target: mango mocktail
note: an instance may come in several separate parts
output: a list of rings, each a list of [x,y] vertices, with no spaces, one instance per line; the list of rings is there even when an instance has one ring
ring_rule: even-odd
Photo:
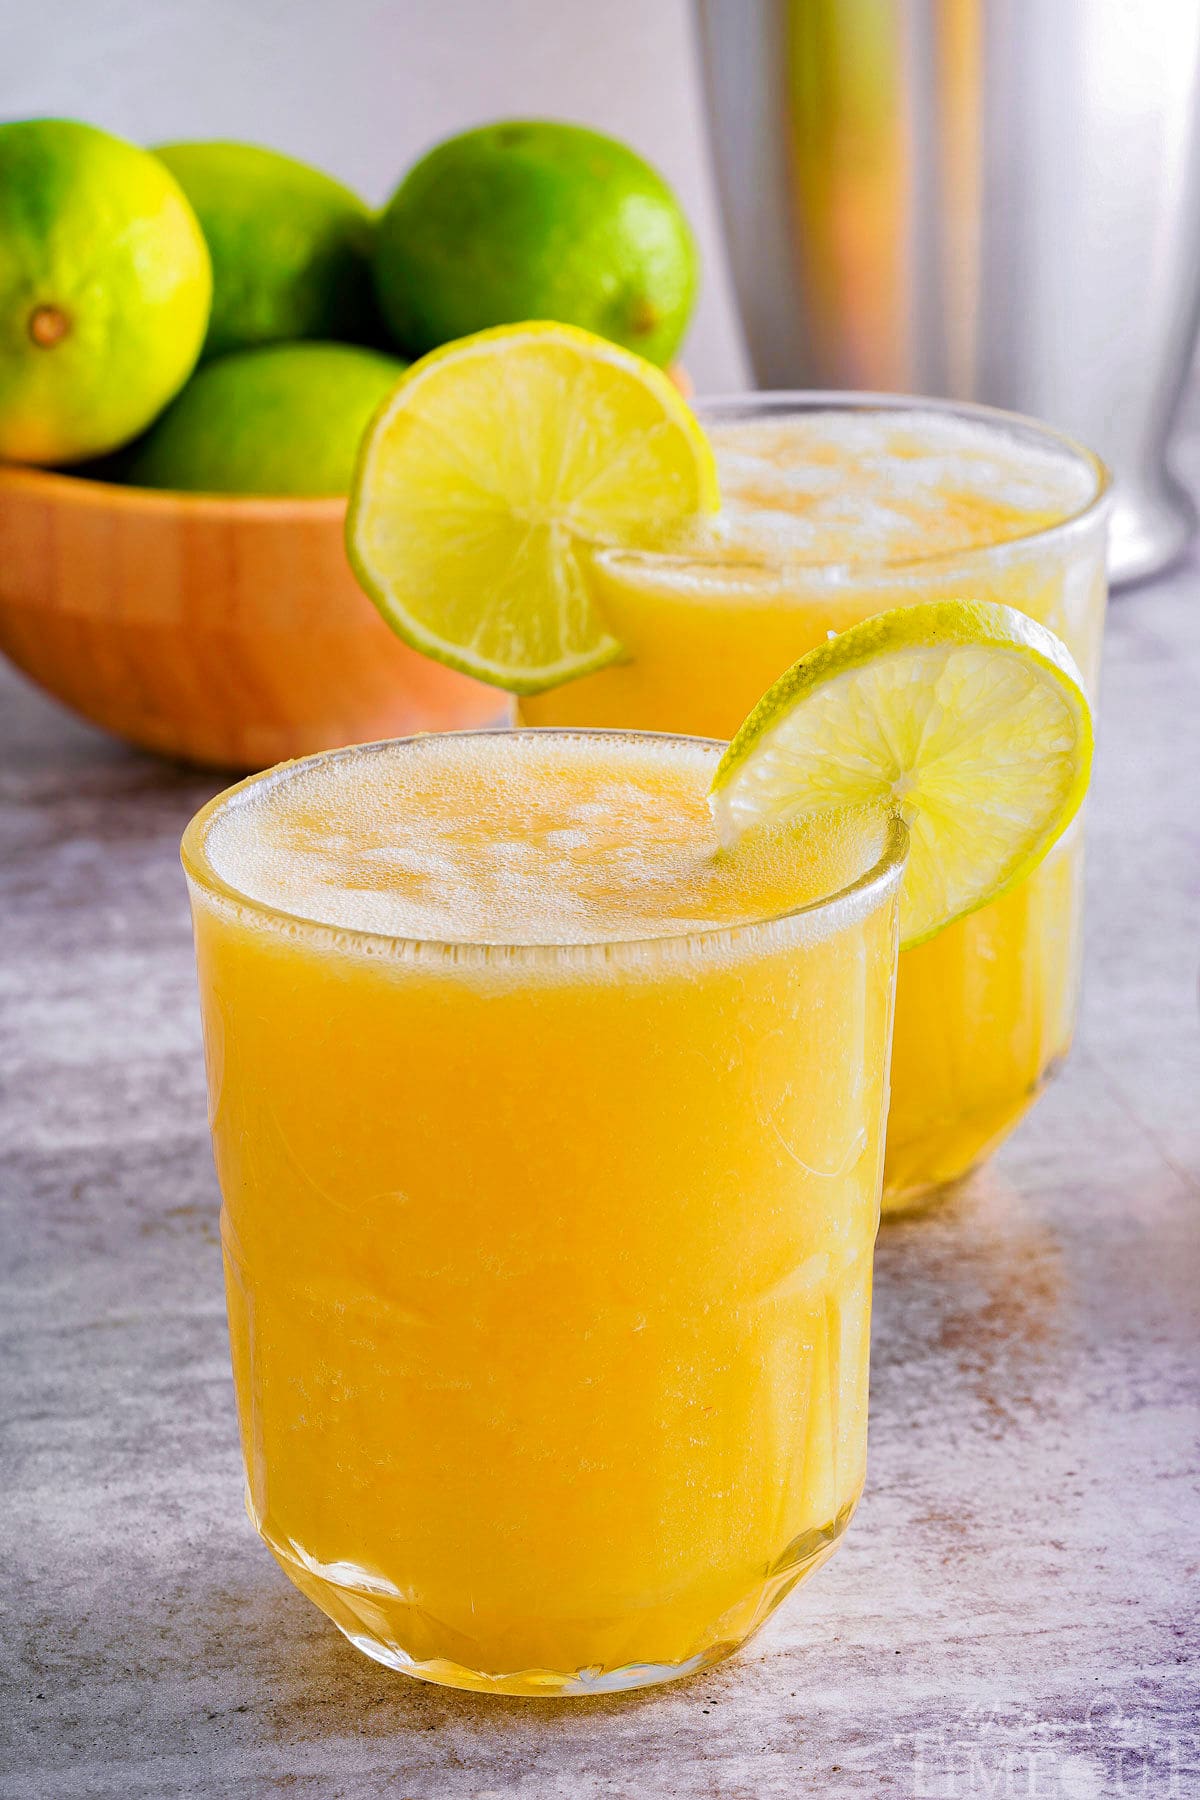
[[[518,733],[425,738],[316,757],[241,784],[197,816],[183,846],[193,902],[236,1384],[251,1518],[290,1578],[369,1656],[437,1681],[514,1693],[575,1693],[669,1679],[727,1655],[833,1547],[864,1482],[872,1250],[877,1227],[903,827],[877,823],[719,852],[705,796],[720,746],[624,734]]]
[[[722,513],[661,553],[604,551],[592,562],[593,587],[607,626],[625,647],[622,663],[519,703],[526,723],[675,730],[729,737],[764,690],[802,653],[865,616],[921,600],[960,598],[1002,601],[1042,621],[1067,642],[1095,695],[1105,603],[1106,472],[1090,455],[1042,428],[982,409],[782,395],[700,409],[717,456]],[[1081,936],[1082,837],[1078,825],[1040,869],[1018,888],[899,959],[884,1209],[910,1205],[980,1161],[1018,1121],[1068,1048],[1073,1028]]]

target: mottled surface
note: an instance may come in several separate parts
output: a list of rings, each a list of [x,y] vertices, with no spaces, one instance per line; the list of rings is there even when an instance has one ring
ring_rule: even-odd
[[[305,1794],[423,1800],[687,1796],[1096,1796],[1199,1794],[1196,1459],[1200,1050],[1200,575],[1194,567],[1114,606],[1093,833],[1085,1026],[1069,1069],[994,1167],[936,1215],[885,1229],[880,1242],[870,1486],[845,1547],[741,1658],[705,1678],[651,1695],[580,1703],[493,1702],[423,1686],[362,1660],[280,1575],[243,1518],[185,900],[175,852],[181,825],[216,783],[142,759],[90,734],[9,675],[0,676],[0,1090],[3,1689],[0,1701],[0,1794],[21,1797]]]

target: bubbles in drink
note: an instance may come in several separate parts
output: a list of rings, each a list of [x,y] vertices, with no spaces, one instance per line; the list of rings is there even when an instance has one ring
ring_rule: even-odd
[[[818,412],[763,419],[709,422],[723,496],[722,514],[703,546],[714,554],[854,565],[904,562],[1023,537],[1071,516],[1089,502],[1094,483],[1091,471],[1077,459],[998,428],[936,412],[900,410],[884,412]]]
[[[883,850],[879,824],[768,836],[733,855],[719,851],[706,794],[720,751],[714,746],[566,734],[549,738],[500,735],[414,739],[288,768],[215,815],[206,848],[217,875],[241,895],[294,916],[342,929],[410,939],[481,944],[581,944],[657,938],[769,919],[837,892],[871,867]]]

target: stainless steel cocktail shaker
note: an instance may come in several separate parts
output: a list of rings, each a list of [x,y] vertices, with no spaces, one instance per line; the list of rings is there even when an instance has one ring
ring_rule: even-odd
[[[756,378],[765,386],[878,388],[977,399],[1043,418],[1099,449],[1118,475],[1111,553],[1114,580],[1133,580],[1163,566],[1184,546],[1196,522],[1194,506],[1165,466],[1164,450],[1194,349],[1200,310],[1200,0],[696,0],[711,135],[734,279]]]

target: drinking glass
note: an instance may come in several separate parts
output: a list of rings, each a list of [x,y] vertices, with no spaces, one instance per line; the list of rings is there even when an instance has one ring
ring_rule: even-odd
[[[1095,700],[1107,593],[1105,553],[1109,497],[1108,473],[1092,453],[1038,423],[987,408],[903,397],[838,393],[751,395],[699,406],[701,421],[711,429],[742,422],[802,425],[814,415],[923,415],[958,423],[994,440],[999,454],[1036,469],[1046,457],[1078,474],[1082,501],[1071,515],[1015,538],[896,561],[878,560],[865,530],[863,550],[831,561],[797,561],[761,548],[724,562],[718,547],[703,554],[604,552],[593,563],[593,580],[608,623],[626,649],[625,661],[519,704],[526,724],[657,729],[730,737],[774,679],[829,634],[887,608],[948,597],[995,601],[1017,608],[1049,626],[1069,645]],[[1016,889],[900,958],[883,1207],[886,1212],[921,1205],[988,1156],[1022,1117],[1066,1055],[1074,1026],[1082,936],[1082,825],[1079,821],[1040,868]]]
[[[288,1577],[369,1657],[434,1682],[509,1694],[569,1695],[641,1686],[692,1673],[731,1653],[837,1544],[864,1481],[872,1256],[878,1218],[904,825],[881,824],[841,891],[778,917],[647,940],[545,945],[421,942],[338,928],[255,901],[218,873],[208,850],[213,830],[250,832],[261,784],[294,782],[319,762],[338,780],[388,745],[335,752],[252,778],[211,802],[189,825],[182,849],[193,909],[234,1370],[250,1518]],[[722,746],[680,739],[707,788]],[[604,749],[637,734],[566,734]],[[437,753],[433,737],[410,741],[415,754]]]

